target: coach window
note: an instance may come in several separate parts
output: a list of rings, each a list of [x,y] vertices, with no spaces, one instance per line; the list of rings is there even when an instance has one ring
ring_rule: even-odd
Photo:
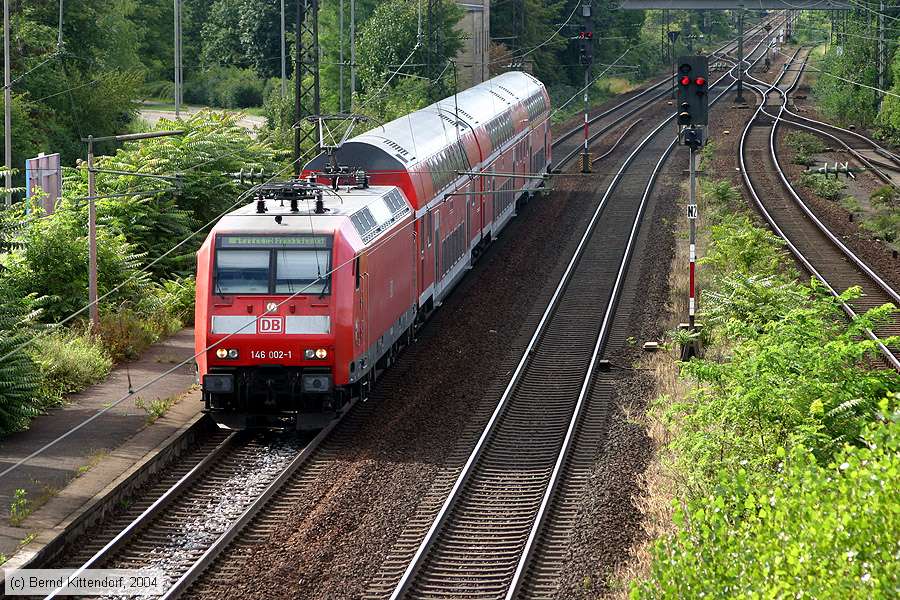
[[[355,258],[355,268],[354,266],[355,274],[355,289],[358,290],[360,289],[361,278],[360,267],[360,257],[358,254]]]
[[[240,294],[267,293],[269,289],[270,254],[268,250],[229,250],[216,251],[216,272],[215,285],[217,294]]]
[[[432,213],[431,215],[430,211],[426,213],[426,222],[427,246],[430,247],[432,246],[433,230]]]

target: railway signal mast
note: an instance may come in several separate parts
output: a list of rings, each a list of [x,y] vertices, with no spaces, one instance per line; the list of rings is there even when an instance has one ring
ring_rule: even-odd
[[[583,98],[584,104],[583,149],[581,159],[581,173],[591,173],[591,162],[589,150],[589,90],[593,59],[593,34],[592,7],[588,0],[582,6],[582,27],[579,33],[579,55],[580,63],[585,67],[584,80],[584,91]]]
[[[696,252],[696,222],[698,215],[696,195],[696,153],[705,143],[705,128],[708,124],[708,58],[704,56],[686,56],[679,58],[675,85],[677,92],[677,122],[680,129],[680,137],[682,144],[688,146],[690,153],[689,171],[690,175],[690,193],[687,210],[690,229],[689,250],[689,286],[688,327],[691,332],[695,330],[696,301],[695,286]],[[689,356],[697,349],[685,348]]]

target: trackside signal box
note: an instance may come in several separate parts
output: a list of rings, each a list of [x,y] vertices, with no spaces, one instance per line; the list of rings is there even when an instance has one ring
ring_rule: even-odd
[[[683,56],[678,59],[675,85],[677,91],[676,96],[677,118],[678,124],[682,126],[703,125],[708,125],[708,95],[709,90],[708,67],[708,58],[704,56]]]

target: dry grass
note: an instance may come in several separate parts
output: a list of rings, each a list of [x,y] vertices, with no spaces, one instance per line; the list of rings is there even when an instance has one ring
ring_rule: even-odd
[[[614,94],[622,94],[636,89],[641,84],[632,82],[624,78],[611,77],[613,78],[605,79],[608,90]]]
[[[678,379],[679,348],[669,343],[666,348],[643,356],[638,366],[653,373],[658,398],[654,406],[636,420],[642,422],[654,446],[655,456],[641,477],[640,485],[644,493],[635,500],[643,515],[643,524],[648,539],[632,548],[630,559],[615,572],[611,579],[617,582],[610,597],[623,600],[629,597],[630,581],[647,577],[652,563],[651,549],[656,540],[674,530],[672,518],[678,486],[674,474],[665,462],[664,450],[673,435],[672,428],[658,416],[672,403],[684,399],[689,386]],[[671,309],[666,326],[667,330],[674,330],[686,319],[688,306],[689,276],[688,266],[689,262],[688,221],[682,217],[676,223],[676,249],[669,274],[670,296],[669,302]],[[704,218],[702,197],[698,202],[699,209],[697,255],[702,257],[707,241],[701,232],[707,231],[707,223]],[[687,186],[685,182],[679,202],[679,215],[686,215]]]

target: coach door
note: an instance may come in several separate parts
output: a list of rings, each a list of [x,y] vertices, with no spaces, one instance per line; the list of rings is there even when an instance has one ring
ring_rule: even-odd
[[[442,245],[440,235],[440,207],[433,208],[433,229],[434,251],[434,297],[437,301],[441,287],[442,280],[441,263],[441,255]]]
[[[477,201],[476,184],[474,177],[469,177],[468,183],[465,189],[465,194],[463,198],[466,208],[465,236],[467,252],[469,252],[474,241],[479,241],[481,236],[480,231],[476,234],[472,223],[476,223],[480,220],[477,213],[479,205]]]
[[[367,261],[366,253],[360,253],[354,260],[354,272],[355,300],[357,304],[354,310],[353,334],[354,344],[354,356],[365,360],[360,360],[359,369],[363,369],[370,363],[365,353],[369,350],[368,313],[369,307]]]

